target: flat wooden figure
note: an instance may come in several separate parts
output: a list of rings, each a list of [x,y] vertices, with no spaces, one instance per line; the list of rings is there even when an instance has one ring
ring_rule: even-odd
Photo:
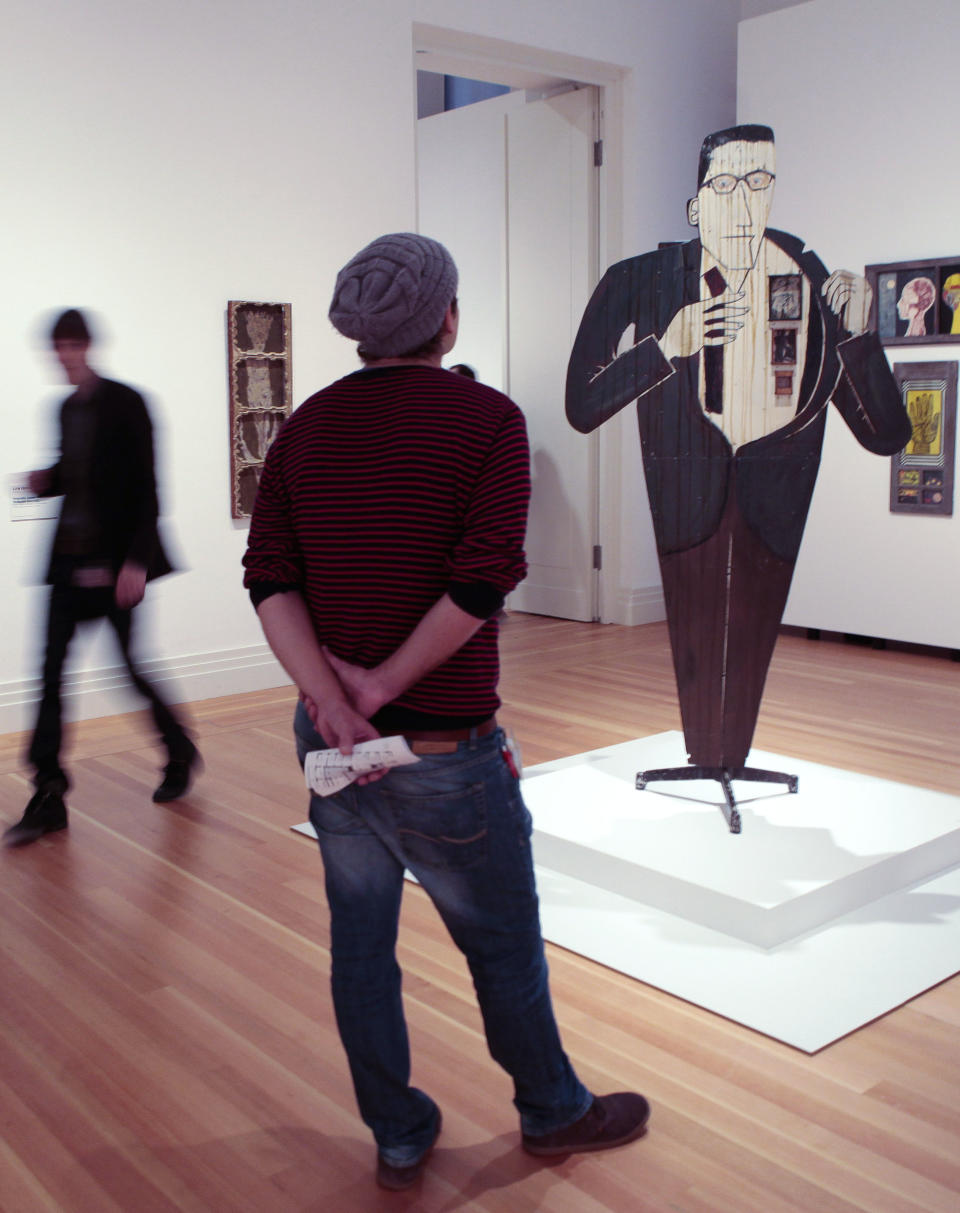
[[[866,329],[871,291],[863,278],[841,270],[831,274],[799,238],[767,227],[775,181],[774,134],[768,126],[744,125],[710,134],[701,147],[697,195],[688,202],[688,218],[699,238],[624,260],[607,271],[586,308],[570,358],[566,390],[566,416],[576,429],[587,434],[632,401],[637,401],[643,461],[658,550],[686,745],[691,766],[664,778],[708,776],[722,781],[731,829],[740,830],[729,780],[751,777],[746,761],[818,470],[828,402],[832,401],[860,443],[871,452],[890,456],[906,444],[912,429],[878,337]],[[793,783],[793,777],[755,771],[753,777]]]

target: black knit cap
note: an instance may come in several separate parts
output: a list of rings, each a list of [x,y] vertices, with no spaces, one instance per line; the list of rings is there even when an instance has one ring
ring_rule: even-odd
[[[83,313],[77,309],[67,309],[56,319],[51,331],[51,342],[64,341],[75,341],[92,342],[92,336]]]

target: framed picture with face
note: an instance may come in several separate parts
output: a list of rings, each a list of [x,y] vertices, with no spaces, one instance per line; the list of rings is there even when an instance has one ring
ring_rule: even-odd
[[[785,321],[799,321],[802,316],[802,276],[798,274],[771,275],[769,282],[768,302],[769,318],[770,322]]]
[[[883,345],[904,345],[960,343],[960,254],[952,257],[921,261],[867,265],[865,274],[872,291],[870,327],[876,331]]]

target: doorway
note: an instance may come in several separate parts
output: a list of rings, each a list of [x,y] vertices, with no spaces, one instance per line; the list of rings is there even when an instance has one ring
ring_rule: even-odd
[[[566,364],[583,310],[598,278],[600,259],[600,166],[595,150],[600,138],[601,99],[598,87],[554,79],[417,121],[418,228],[448,245],[460,269],[460,338],[451,360],[470,363],[480,380],[508,393],[524,411],[530,436],[533,484],[527,539],[528,577],[509,599],[511,608],[580,620],[598,619],[600,598],[598,480],[599,439],[579,435],[565,422],[564,407]]]

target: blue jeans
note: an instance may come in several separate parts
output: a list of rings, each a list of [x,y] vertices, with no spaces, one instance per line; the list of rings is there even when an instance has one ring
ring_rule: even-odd
[[[469,966],[483,1018],[490,1055],[511,1075],[523,1133],[547,1134],[575,1122],[588,1110],[593,1098],[577,1078],[561,1045],[550,997],[531,850],[532,821],[503,755],[503,733],[498,729],[487,737],[459,742],[455,753],[422,756],[417,764],[396,768],[381,780],[361,787],[355,784],[329,797],[311,796],[310,818],[319,838],[331,917],[332,992],[339,1031],[348,1059],[361,1116],[375,1136],[381,1155],[394,1166],[416,1161],[433,1139],[439,1110],[429,1096],[410,1085],[410,1056],[395,949],[405,869],[410,869],[430,897]],[[311,749],[326,748],[299,704],[294,725],[300,762]]]

